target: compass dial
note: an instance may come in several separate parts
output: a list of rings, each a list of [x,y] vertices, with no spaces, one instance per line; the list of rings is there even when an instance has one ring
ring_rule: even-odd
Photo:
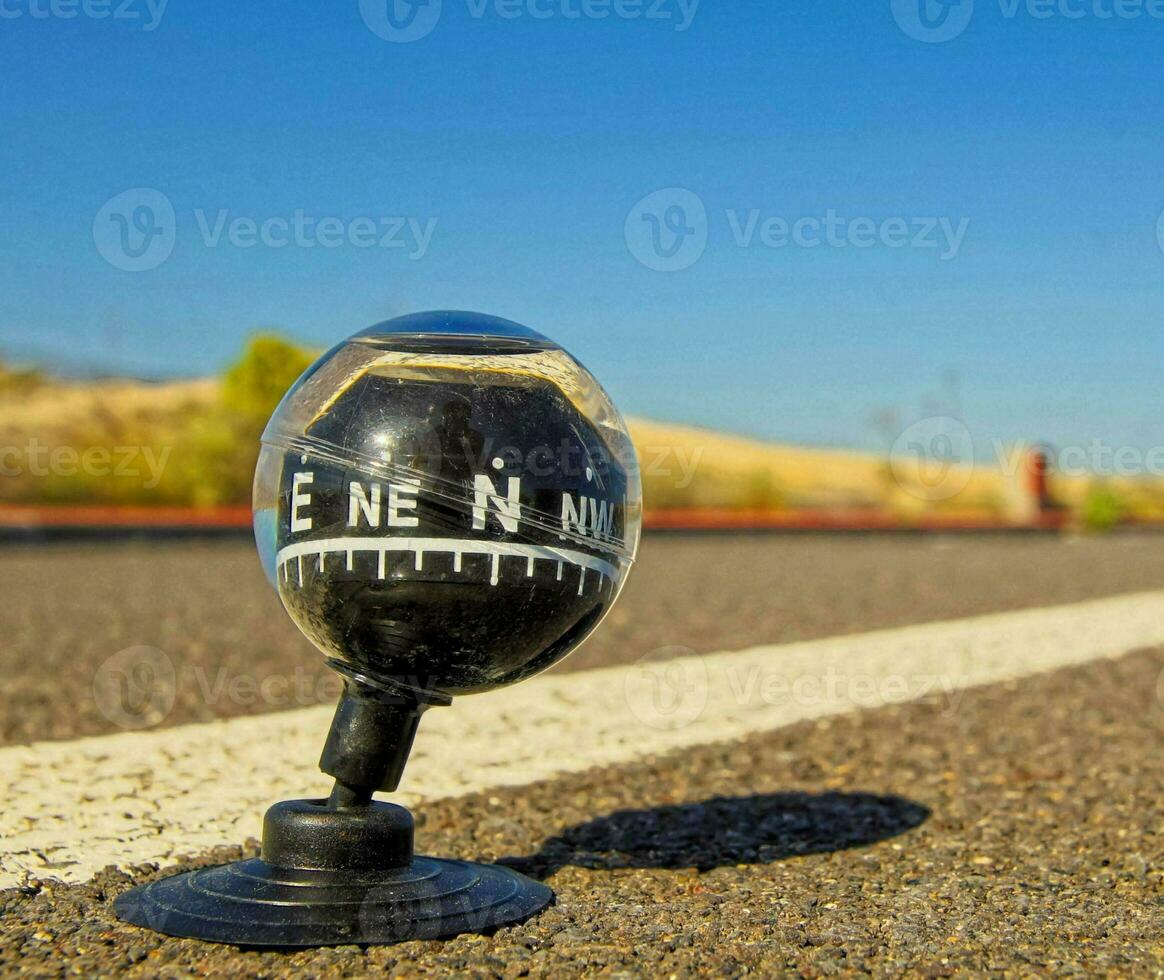
[[[286,607],[301,629],[341,670],[386,688],[402,688],[435,701],[520,681],[560,660],[591,632],[618,596],[637,549],[641,509],[637,464],[623,421],[590,373],[553,342],[516,324],[474,314],[438,313],[404,317],[360,333],[321,358],[288,393],[267,429],[256,479],[255,527],[261,555]]]

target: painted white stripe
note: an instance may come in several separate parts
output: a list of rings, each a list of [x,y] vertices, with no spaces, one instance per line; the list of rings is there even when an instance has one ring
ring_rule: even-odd
[[[800,720],[926,697],[955,712],[966,688],[1126,653],[1138,647],[1164,644],[1164,591],[1069,605],[792,644],[536,678],[508,690],[463,700],[425,715],[400,798],[409,803],[542,779],[780,727]],[[330,783],[315,768],[332,710],[320,707],[223,722],[0,750],[0,885],[16,885],[26,874],[83,881],[107,864],[162,863],[220,844],[258,836],[263,808],[280,798],[327,795]]]

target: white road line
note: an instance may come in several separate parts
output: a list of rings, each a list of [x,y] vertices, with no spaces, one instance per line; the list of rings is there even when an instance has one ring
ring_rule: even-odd
[[[955,711],[966,688],[1122,654],[1139,647],[1164,644],[1164,591],[815,641],[536,678],[511,689],[468,698],[426,713],[400,796],[407,803],[533,781],[771,729],[806,719],[925,697],[936,698],[944,710]],[[315,768],[332,710],[320,707],[236,720],[0,750],[0,886],[16,885],[28,875],[82,881],[108,864],[165,863],[212,846],[257,837],[264,807],[280,798],[327,795],[330,783]]]

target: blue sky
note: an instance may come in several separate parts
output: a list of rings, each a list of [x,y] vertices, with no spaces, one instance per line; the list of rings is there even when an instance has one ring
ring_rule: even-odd
[[[384,0],[281,3],[157,0],[0,0],[0,58],[7,82],[0,106],[0,351],[151,374],[199,374],[221,369],[252,330],[273,327],[319,347],[393,314],[428,308],[472,308],[519,320],[555,337],[592,368],[626,411],[801,442],[857,446],[877,444],[868,420],[876,409],[896,405],[904,423],[933,411],[958,412],[976,437],[1149,445],[1164,441],[1160,404],[1164,260],[1156,229],[1164,202],[1164,4],[1157,0],[932,0],[779,2],[762,0],[444,0],[426,37],[393,43]],[[409,5],[399,0],[395,23],[408,24]],[[425,28],[433,0],[411,28]]]

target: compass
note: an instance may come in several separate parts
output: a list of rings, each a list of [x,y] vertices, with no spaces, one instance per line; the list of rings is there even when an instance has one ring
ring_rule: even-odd
[[[362,331],[323,355],[289,390],[265,430],[254,486],[254,533],[264,567],[292,619],[346,681],[319,766],[336,780],[329,798],[279,802],[266,814],[260,858],[170,877],[125,893],[114,905],[122,919],[174,935],[247,945],[292,946],[392,942],[490,929],[534,915],[552,900],[550,888],[506,868],[415,855],[409,811],[372,796],[397,789],[423,713],[461,696],[488,692],[522,681],[561,660],[593,631],[618,597],[636,554],[641,520],[641,491],[636,459],[625,423],[591,373],[552,340],[511,321],[462,311],[408,315]]]

